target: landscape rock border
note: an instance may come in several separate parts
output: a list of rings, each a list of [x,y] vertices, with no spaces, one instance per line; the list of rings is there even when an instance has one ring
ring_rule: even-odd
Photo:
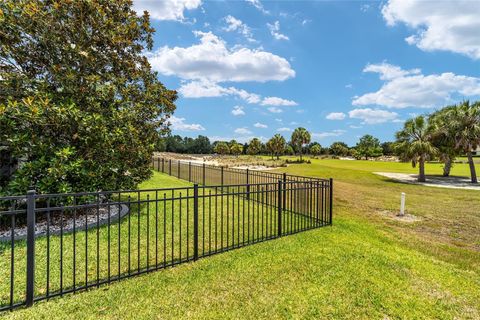
[[[129,211],[128,205],[115,203],[111,204],[106,203],[100,205],[103,207],[99,209],[98,220],[98,228],[108,223],[109,218],[108,207],[110,207],[110,223],[117,221],[127,215]],[[85,225],[85,216],[77,217],[75,225],[75,231],[81,231],[86,229],[92,229],[97,227],[97,211],[92,209],[92,213],[87,213],[87,222]],[[45,220],[40,222],[36,222],[35,227],[35,236],[36,238],[48,235],[47,234],[47,223]],[[50,230],[50,235],[58,235],[62,232],[60,223],[54,223],[60,221],[59,216],[51,217]],[[26,225],[14,228],[14,241],[26,239],[27,233],[27,226]],[[73,218],[69,218],[63,221],[63,233],[65,234],[73,232]],[[11,242],[11,229],[0,231],[0,242]]]

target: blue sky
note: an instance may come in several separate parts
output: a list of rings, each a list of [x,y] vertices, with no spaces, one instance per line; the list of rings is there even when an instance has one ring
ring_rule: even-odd
[[[312,132],[312,139],[325,146],[339,140],[354,145],[360,136],[370,133],[384,141],[393,140],[395,131],[401,128],[404,120],[412,116],[429,112],[444,105],[468,99],[480,99],[480,1],[427,1],[393,0],[380,2],[342,1],[214,1],[186,0],[156,1],[133,1],[137,11],[149,10],[155,30],[154,48],[147,56],[162,82],[169,88],[178,90],[177,110],[171,120],[173,133],[188,136],[206,135],[212,140],[225,140],[236,139],[242,143],[256,136],[266,140],[278,132],[289,138],[293,129],[301,125]]]

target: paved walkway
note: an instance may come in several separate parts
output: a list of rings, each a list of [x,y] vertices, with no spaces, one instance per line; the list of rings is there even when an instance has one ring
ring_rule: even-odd
[[[404,183],[417,184],[426,186],[446,188],[457,189],[462,189],[475,190],[480,191],[480,184],[473,184],[470,182],[470,178],[460,177],[453,177],[431,176],[426,176],[426,182],[418,182],[417,179],[418,175],[414,174],[397,173],[379,172],[373,172],[375,174],[390,178]]]

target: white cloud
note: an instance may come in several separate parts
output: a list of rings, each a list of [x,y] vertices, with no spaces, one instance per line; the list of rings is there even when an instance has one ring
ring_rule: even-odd
[[[313,138],[320,139],[326,138],[329,137],[335,137],[343,135],[343,134],[347,131],[338,129],[336,130],[335,130],[327,132],[313,133],[311,134]]]
[[[392,112],[384,110],[367,108],[362,109],[354,109],[348,112],[350,118],[358,119],[362,119],[362,124],[378,124],[398,120],[398,115],[396,112]]]
[[[185,123],[185,118],[176,117],[172,115],[169,119],[170,124],[172,129],[174,130],[181,131],[202,131],[206,129],[201,125],[199,124],[189,124]]]
[[[224,18],[225,23],[226,21],[227,25],[228,26],[222,29],[228,32],[236,31],[243,35],[247,40],[251,42],[255,42],[255,39],[253,39],[252,33],[250,28],[244,23],[240,20],[230,15],[229,15]]]
[[[214,82],[237,81],[235,82],[250,81],[263,82],[273,80],[282,81],[295,76],[295,72],[286,59],[271,53],[258,49],[238,48],[240,47],[228,48],[225,42],[211,32],[194,31],[195,35],[200,38],[200,43],[187,47],[175,47],[171,48],[167,46],[161,47],[156,51],[147,55],[153,69],[164,75],[175,75],[183,79],[198,80],[206,80]]]
[[[422,73],[420,69],[404,70],[398,66],[392,65],[385,62],[379,64],[368,64],[362,71],[365,72],[380,73],[380,80],[390,80],[409,75],[418,74]]]
[[[165,0],[161,1],[149,0],[134,0],[133,4],[133,8],[140,16],[144,11],[148,11],[152,19],[161,20],[185,21],[184,14],[184,10],[192,10],[198,8],[202,4],[202,0]]]
[[[266,109],[272,113],[282,113],[283,111],[282,109],[275,107],[269,107]]]
[[[332,112],[334,113],[329,113],[326,117],[326,119],[331,120],[341,120],[345,119],[346,116],[345,113],[341,112]]]
[[[441,106],[462,99],[479,96],[480,94],[480,78],[454,74],[449,72],[440,74],[423,75],[419,69],[407,70],[403,70],[399,67],[384,63],[376,65],[367,65],[363,72],[375,72],[380,74],[380,78],[386,81],[378,91],[365,94],[361,96],[355,96],[352,104],[357,106],[374,105],[384,106],[392,108],[420,107],[425,108]]]
[[[241,116],[245,115],[245,112],[243,107],[241,106],[234,106],[234,107],[231,112],[234,116]]]
[[[265,124],[263,124],[258,122],[254,124],[254,127],[259,128],[263,128],[261,129],[267,128],[269,127]]]
[[[295,101],[283,99],[278,97],[265,97],[260,104],[266,106],[295,106],[299,104],[295,102]]]
[[[236,96],[240,98],[250,104],[254,103],[258,103],[261,101],[261,97],[258,94],[250,93],[242,89],[238,89],[234,87],[224,87],[213,82],[206,80],[196,80],[191,82],[183,83],[178,91],[182,95],[187,98],[219,97],[231,95]]]
[[[278,128],[277,131],[280,132],[291,132],[292,130],[291,128],[285,127],[280,127],[282,128]]]
[[[274,24],[267,23],[267,27],[268,27],[272,36],[277,40],[289,40],[289,37],[281,33],[280,32],[280,25],[279,21],[275,21]]]
[[[247,128],[245,127],[241,127],[243,128],[238,128],[234,130],[235,133],[241,135],[248,135],[253,133]]]
[[[260,11],[265,14],[270,14],[270,12],[264,8],[263,4],[259,1],[261,0],[246,0],[247,2],[251,4]]]
[[[480,39],[479,35],[480,25],[480,3],[476,0],[442,1],[390,0],[382,8],[382,13],[387,25],[392,26],[398,23],[403,23],[416,30],[416,33],[406,38],[407,42],[425,51],[432,51],[436,50],[449,51],[463,54],[475,59],[480,59]]]

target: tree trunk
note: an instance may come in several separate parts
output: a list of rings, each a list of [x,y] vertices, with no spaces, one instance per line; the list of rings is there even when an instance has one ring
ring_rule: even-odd
[[[300,151],[299,155],[300,153],[300,162],[302,162],[302,151]]]
[[[475,165],[473,161],[473,158],[472,153],[470,150],[467,154],[470,169],[471,177],[471,182],[474,183],[478,183],[476,174]]]
[[[424,182],[426,181],[425,176],[425,167],[424,169],[425,163],[425,159],[422,157],[420,157],[419,164],[419,169],[418,182]]]
[[[450,156],[446,155],[445,161],[444,162],[443,173],[443,177],[449,177],[451,169],[451,161],[452,163]]]

